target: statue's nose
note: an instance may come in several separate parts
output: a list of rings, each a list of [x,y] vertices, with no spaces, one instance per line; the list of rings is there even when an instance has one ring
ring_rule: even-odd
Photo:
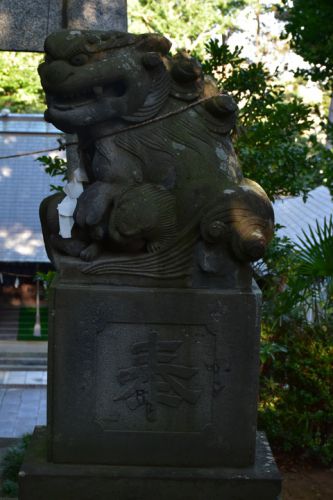
[[[67,79],[71,72],[71,66],[67,63],[63,61],[57,61],[50,63],[43,63],[39,66],[38,70],[43,83],[55,85],[63,82]]]

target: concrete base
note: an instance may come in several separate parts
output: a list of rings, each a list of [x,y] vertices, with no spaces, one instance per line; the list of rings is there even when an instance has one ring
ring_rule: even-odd
[[[281,479],[266,439],[262,433],[258,433],[255,466],[241,468],[209,467],[205,468],[189,467],[156,467],[59,464],[46,462],[46,429],[41,427],[36,429],[19,476],[20,489],[19,500],[157,500],[278,500],[281,489]]]

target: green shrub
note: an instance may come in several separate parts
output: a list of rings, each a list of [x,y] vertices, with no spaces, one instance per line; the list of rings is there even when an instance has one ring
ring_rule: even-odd
[[[263,334],[264,342],[271,342],[275,345],[285,346],[285,350],[275,350],[273,359],[268,356],[262,366],[259,411],[259,426],[265,430],[271,443],[278,449],[296,454],[307,459],[314,459],[325,465],[333,464],[333,332],[332,325],[327,325],[305,326],[291,321],[271,330],[264,325]]]
[[[20,442],[16,446],[9,448],[3,460],[3,469],[2,478],[3,482],[2,487],[2,492],[4,495],[16,497],[18,493],[18,474],[22,464],[27,447],[31,439],[31,434],[27,434],[22,437]]]
[[[4,495],[5,495],[8,497],[17,497],[18,495],[18,483],[14,481],[8,479],[3,481],[2,491]]]
[[[259,414],[259,426],[265,429],[272,444],[278,449],[311,459],[315,459],[325,465],[333,464],[333,318],[332,295],[333,272],[331,251],[333,242],[333,222],[330,218],[321,228],[318,223],[303,236],[296,245],[286,238],[274,238],[265,257],[265,264],[261,280],[263,295],[263,314],[261,356],[261,380]],[[312,311],[312,324],[307,320],[308,311]]]
[[[41,86],[37,70],[38,65],[41,61],[43,56],[40,54],[12,52],[0,52],[0,70],[1,74],[0,93],[0,108],[9,108],[12,113],[30,113],[43,112],[45,109],[45,102],[44,93]]]

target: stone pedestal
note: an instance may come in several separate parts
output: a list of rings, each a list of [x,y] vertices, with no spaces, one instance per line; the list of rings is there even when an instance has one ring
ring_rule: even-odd
[[[256,416],[258,380],[259,315],[260,293],[257,288],[247,291],[118,287],[103,285],[70,285],[59,280],[54,286],[50,302],[50,325],[48,399],[49,461],[61,463],[88,463],[120,465],[203,466],[219,465],[241,467],[253,464],[255,451]]]
[[[49,463],[46,459],[46,434],[44,428],[37,428],[20,473],[20,498],[33,500],[167,500],[278,500],[281,487],[280,477],[264,435],[259,434],[257,438],[256,455],[254,465],[244,468],[204,467],[164,467],[150,466],[74,465]]]
[[[260,293],[255,285],[247,290],[126,287],[83,283],[74,285],[60,278],[55,281],[50,294],[48,408],[47,430],[36,432],[20,477],[20,499],[77,500],[171,500],[277,500],[280,487],[280,479],[265,438],[256,436],[256,418],[259,358],[259,327]]]

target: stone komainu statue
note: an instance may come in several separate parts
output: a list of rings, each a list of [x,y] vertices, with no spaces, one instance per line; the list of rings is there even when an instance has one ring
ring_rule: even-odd
[[[77,134],[81,166],[77,171],[68,173],[69,183],[64,193],[49,197],[41,204],[41,217],[45,241],[50,258],[59,266],[63,255],[75,257],[72,261],[84,274],[135,274],[161,278],[189,275],[196,265],[205,271],[217,272],[224,265],[215,263],[220,259],[241,265],[261,257],[272,235],[273,227],[273,211],[266,194],[258,184],[243,177],[232,144],[230,134],[235,125],[237,107],[232,98],[219,92],[213,80],[204,77],[200,64],[186,54],[169,55],[170,43],[165,37],[154,34],[137,35],[112,31],[77,31],[65,30],[50,35],[45,42],[46,58],[38,69],[47,100],[46,119],[65,132]],[[58,212],[71,220],[69,233],[60,235]]]

